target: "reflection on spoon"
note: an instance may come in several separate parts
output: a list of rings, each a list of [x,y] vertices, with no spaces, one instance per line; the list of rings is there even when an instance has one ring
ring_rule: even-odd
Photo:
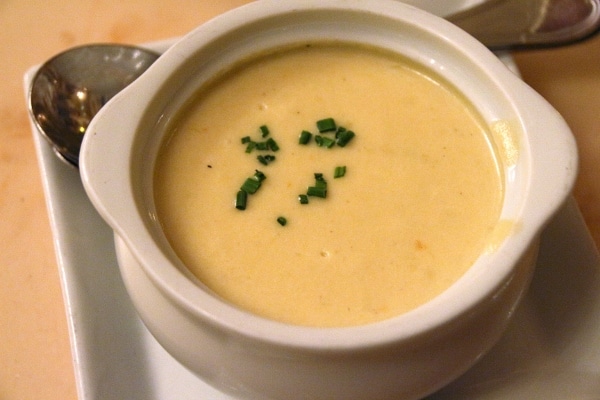
[[[29,106],[31,114],[40,131],[50,142],[58,156],[73,165],[78,166],[79,151],[84,134],[90,121],[107,101],[142,74],[160,55],[138,47],[119,45],[97,44],[73,48],[57,55],[45,63],[34,76],[29,95]]]

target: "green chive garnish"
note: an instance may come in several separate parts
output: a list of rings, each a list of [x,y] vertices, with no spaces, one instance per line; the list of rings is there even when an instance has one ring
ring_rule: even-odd
[[[337,141],[337,145],[341,147],[345,146],[354,138],[355,134],[353,131],[349,130],[342,132],[338,135]]]
[[[241,186],[240,190],[245,192],[249,194],[254,194],[259,189],[261,185],[261,181],[258,180],[254,177],[250,177],[252,178],[247,178],[243,185]]]
[[[276,159],[277,158],[273,155],[269,154],[265,155],[261,155],[257,156],[257,160],[262,164],[265,165],[267,165]]]
[[[316,144],[320,147],[324,147],[329,148],[333,147],[335,143],[335,140],[331,138],[319,135],[315,135],[315,140]]]
[[[304,130],[300,133],[299,140],[299,144],[306,145],[311,140],[312,134],[311,132]]]
[[[257,142],[255,146],[256,149],[259,150],[267,150],[269,149],[268,144],[267,142]]]
[[[252,141],[248,141],[250,142],[247,142],[247,146],[245,152],[247,153],[251,153],[255,147],[256,147],[257,143]]]
[[[245,192],[249,194],[254,194],[260,188],[262,181],[266,179],[266,175],[259,170],[255,170],[255,174],[251,177],[246,179],[244,183],[241,187],[240,190]]]
[[[236,209],[241,210],[246,210],[248,192],[241,190],[237,193],[235,205]]]
[[[266,179],[266,175],[261,171],[259,170],[255,170],[254,179],[259,180],[257,181],[261,182]]]
[[[304,145],[308,144],[314,135],[315,143],[320,147],[332,148],[336,145],[343,147],[347,145],[354,137],[355,133],[342,126],[337,126],[334,118],[326,118],[317,121],[316,123],[319,134],[315,135],[307,130],[301,131],[298,140],[299,144]],[[240,210],[245,210],[247,205],[247,199],[249,194],[253,194],[257,192],[266,176],[263,172],[255,169],[255,173],[252,177],[247,178],[236,195],[235,207]],[[270,133],[269,129],[265,124],[259,127],[262,138],[267,138],[262,141],[253,141],[250,136],[241,137],[241,143],[246,145],[246,153],[250,153],[255,150],[266,152],[275,152],[279,150],[279,146],[273,138],[269,137]],[[309,197],[314,197],[327,198],[328,185],[322,173],[314,173],[315,185],[307,187],[307,193],[298,195],[298,200],[300,204],[309,204]],[[257,160],[262,164],[266,166],[277,158],[274,154],[264,154],[257,155]],[[346,172],[346,165],[341,166],[336,166],[333,174],[333,178],[339,178],[345,176]],[[284,216],[279,216],[276,221],[283,226],[287,225],[287,220]],[[321,133],[333,132],[333,135],[321,135]]]
[[[328,132],[337,130],[336,129],[336,124],[333,118],[326,118],[316,122],[317,127],[320,133]]]
[[[298,199],[299,203],[305,205],[303,204],[308,204],[309,202],[308,196],[305,194],[300,194],[298,197]]]
[[[334,179],[337,178],[343,177],[345,175],[346,171],[346,166],[337,166],[334,171]]]
[[[322,187],[313,186],[309,186],[307,190],[307,195],[315,197],[326,198],[327,193],[327,189]]]
[[[266,166],[269,162],[267,160],[265,156],[261,155],[259,155],[258,157],[257,155],[257,160],[262,164]]]
[[[261,134],[263,138],[269,135],[269,130],[267,126],[265,125],[263,125],[259,128],[261,132]]]
[[[271,138],[269,138],[268,140],[267,138],[266,144],[268,148],[269,149],[275,152],[279,150],[279,147],[275,140]]]
[[[327,183],[325,179],[324,178],[322,173],[316,173],[314,174],[315,180],[315,186],[321,188],[325,188],[327,187]]]
[[[315,181],[315,186],[309,186],[306,194],[309,196],[324,198],[326,198],[327,194],[327,183],[324,178],[322,173],[314,173]]]

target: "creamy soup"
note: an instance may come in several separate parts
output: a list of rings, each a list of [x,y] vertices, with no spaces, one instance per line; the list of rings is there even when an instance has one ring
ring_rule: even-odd
[[[503,198],[502,176],[488,130],[474,110],[454,89],[427,71],[394,54],[355,45],[336,43],[318,43],[284,49],[245,61],[205,86],[175,120],[160,152],[155,171],[155,198],[158,216],[167,237],[181,260],[205,286],[236,306],[271,319],[299,325],[331,327],[358,325],[383,320],[409,311],[435,297],[455,282],[484,251],[498,220]],[[317,121],[328,120],[356,134],[343,146],[336,142],[335,132],[318,133]],[[247,194],[245,209],[235,200],[247,178],[257,181],[256,170],[264,177],[255,193]],[[306,195],[309,187],[326,186],[326,198]],[[311,132],[309,143],[299,144],[301,131]],[[265,144],[270,138],[277,146]]]

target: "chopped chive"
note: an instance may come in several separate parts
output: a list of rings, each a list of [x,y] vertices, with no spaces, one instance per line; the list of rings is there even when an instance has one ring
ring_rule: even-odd
[[[336,166],[334,172],[334,179],[337,178],[343,177],[345,175],[346,171],[346,166]]]
[[[331,138],[322,136],[321,135],[317,135],[316,134],[315,139],[316,144],[320,147],[324,147],[329,148],[333,147],[335,143],[335,140]]]
[[[268,144],[265,140],[265,142],[256,142],[255,147],[258,150],[268,150],[269,148]]]
[[[305,145],[306,144],[311,140],[312,134],[311,132],[304,130],[300,133],[299,140],[299,144]]]
[[[260,188],[262,181],[266,179],[266,175],[262,172],[258,170],[255,170],[255,174],[251,177],[247,178],[244,183],[241,187],[240,190],[245,192],[249,194],[254,194]]]
[[[257,156],[257,160],[262,164],[266,166],[267,165],[276,159],[277,158],[273,155],[269,154],[265,155],[261,155]]]
[[[343,133],[347,131],[347,129],[345,127],[341,126],[339,126],[336,131],[335,136],[336,139]]]
[[[252,178],[247,178],[243,185],[241,186],[240,190],[245,192],[249,194],[254,194],[259,189],[261,185],[261,181],[256,179],[255,177],[250,177]]]
[[[287,223],[287,219],[285,217],[281,216],[277,218],[277,222],[282,226],[285,226]]]
[[[263,138],[269,135],[270,132],[269,131],[268,127],[265,125],[263,125],[259,128],[261,132],[261,134]]]
[[[349,130],[342,132],[337,139],[337,145],[341,147],[345,146],[354,138],[355,134],[353,131]]]
[[[265,156],[261,155],[259,155],[258,157],[257,155],[257,160],[262,164],[266,166],[269,162],[267,160]]]
[[[319,197],[322,198],[326,198],[327,192],[327,183],[324,178],[322,173],[314,173],[315,182],[315,186],[309,186],[306,194],[309,196]]]
[[[325,179],[324,178],[322,173],[316,173],[314,174],[315,180],[315,187],[322,188],[327,188],[327,183]]]
[[[235,205],[236,209],[241,210],[246,210],[248,192],[247,194],[247,192],[243,190],[239,190],[236,196],[236,200]]]
[[[269,149],[275,152],[279,150],[279,147],[275,140],[271,138],[269,138],[268,140],[267,138],[266,144],[268,148]]]
[[[252,141],[249,141],[247,144],[247,146],[245,152],[247,153],[251,153],[256,146],[257,143]]]
[[[327,188],[324,187],[310,186],[307,191],[307,195],[315,197],[326,198],[327,192]]]
[[[261,171],[259,170],[255,170],[254,179],[259,180],[257,181],[261,182],[266,179],[266,175]]]
[[[242,144],[246,144],[251,142],[251,140],[250,136],[246,136],[241,138],[241,142]]]
[[[336,129],[336,124],[333,118],[326,118],[320,120],[316,122],[317,127],[320,133],[328,132],[337,130]]]
[[[300,194],[298,197],[298,199],[299,203],[304,205],[309,203],[309,199],[307,195],[305,194]]]

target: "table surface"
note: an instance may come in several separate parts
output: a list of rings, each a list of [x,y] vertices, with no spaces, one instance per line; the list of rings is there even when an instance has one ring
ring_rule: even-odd
[[[0,186],[2,193],[0,200],[0,336],[0,400],[40,399],[73,400],[77,397],[62,293],[45,203],[22,87],[22,78],[26,69],[69,47],[92,42],[142,43],[183,35],[204,21],[226,10],[247,2],[243,0],[173,0],[168,2],[155,0],[32,0],[28,1],[4,0],[0,5],[0,57],[2,61],[0,87]],[[565,118],[577,139],[580,155],[580,171],[574,194],[596,245],[600,245],[600,116],[600,37],[569,47],[517,53],[515,58],[525,81],[544,96]]]

